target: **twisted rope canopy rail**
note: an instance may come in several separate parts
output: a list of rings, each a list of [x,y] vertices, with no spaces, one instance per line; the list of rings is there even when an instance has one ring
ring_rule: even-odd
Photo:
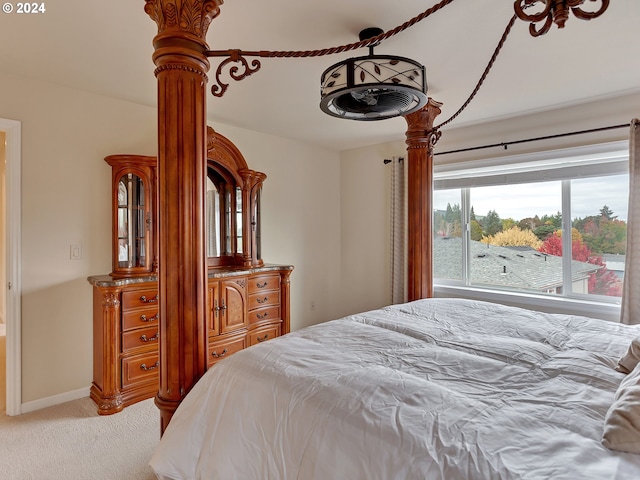
[[[246,57],[278,58],[302,58],[315,57],[335,54],[375,45],[409,28],[450,4],[455,0],[441,0],[441,1],[408,21],[393,29],[371,38],[340,46],[316,50],[294,51],[248,51],[236,49],[224,50],[208,50],[203,53],[208,57],[228,57],[219,64],[215,74],[216,83],[212,85],[211,90],[212,94],[217,97],[222,97],[230,84],[221,81],[221,75],[225,68],[229,66],[229,76],[234,80],[239,81],[256,72],[261,68],[261,62],[255,58],[249,63]],[[434,132],[451,122],[462,113],[476,95],[487,77],[497,58],[518,16],[514,14],[508,23],[500,40],[490,60],[475,87],[463,105],[449,118],[440,124],[433,127]],[[524,0],[528,2],[534,0]]]

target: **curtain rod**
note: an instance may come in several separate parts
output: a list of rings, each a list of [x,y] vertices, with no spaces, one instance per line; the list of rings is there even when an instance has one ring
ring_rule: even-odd
[[[506,150],[509,145],[513,145],[523,143],[544,140],[582,134],[591,133],[622,128],[630,128],[630,123],[617,125],[597,128],[572,132],[558,134],[532,138],[512,141],[492,144],[447,151],[441,152],[434,152],[434,156],[478,150],[496,147],[502,147]]]

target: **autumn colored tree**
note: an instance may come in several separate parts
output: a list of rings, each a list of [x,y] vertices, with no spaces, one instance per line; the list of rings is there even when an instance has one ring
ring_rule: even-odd
[[[626,254],[626,238],[627,226],[625,221],[619,220],[612,210],[605,204],[601,210],[599,215],[588,216],[584,218],[578,218],[573,221],[573,226],[583,233],[584,243],[594,252],[616,254]]]
[[[621,296],[622,286],[615,273],[607,269],[602,257],[598,255],[593,255],[590,249],[582,241],[582,235],[576,229],[572,229],[572,259],[578,261],[594,264],[602,267],[588,278],[588,293],[595,294],[613,296]],[[562,233],[559,229],[551,235],[543,242],[538,251],[551,255],[562,256]]]
[[[622,297],[622,291],[623,285],[622,283],[613,271],[608,270],[601,256],[593,256],[589,262],[604,267],[594,274],[589,277],[588,284],[588,289],[589,293],[603,294],[609,296]]]
[[[547,237],[542,244],[538,249],[541,253],[545,253],[551,255],[558,256],[562,256],[562,239],[561,234],[558,234],[558,232],[554,232]]]
[[[542,245],[543,242],[530,230],[523,230],[516,226],[512,226],[510,229],[501,231],[490,237],[483,237],[482,242],[498,246],[527,246],[538,250]]]

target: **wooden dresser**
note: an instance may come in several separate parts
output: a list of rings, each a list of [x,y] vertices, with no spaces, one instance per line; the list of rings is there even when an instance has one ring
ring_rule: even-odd
[[[150,156],[121,154],[107,156],[105,160],[112,168],[112,272],[108,275],[92,276],[87,279],[93,287],[93,341],[94,355],[93,378],[90,395],[97,405],[99,414],[112,414],[135,402],[148,398],[159,392],[160,368],[170,369],[174,366],[159,358],[160,318],[171,299],[158,299],[158,257],[157,158]],[[203,247],[207,271],[206,312],[202,329],[206,330],[207,348],[202,343],[199,349],[207,358],[198,358],[200,365],[209,367],[238,351],[289,332],[290,326],[289,300],[290,296],[289,279],[293,266],[265,264],[262,258],[261,243],[261,194],[266,174],[249,169],[244,157],[229,139],[207,128],[207,169],[205,205],[205,239]],[[182,319],[169,317],[162,327],[175,326]]]
[[[98,407],[98,413],[105,415],[117,413],[127,406],[155,395],[158,390],[159,373],[158,342],[158,290],[155,276],[128,278],[113,278],[109,274],[87,278],[93,286],[93,338],[94,358],[93,381],[89,394]],[[208,367],[244,348],[289,333],[289,278],[293,266],[267,265],[248,269],[209,269],[207,307]]]

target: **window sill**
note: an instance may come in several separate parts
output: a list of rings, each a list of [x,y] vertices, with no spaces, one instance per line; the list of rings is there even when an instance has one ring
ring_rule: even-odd
[[[451,285],[434,285],[434,296],[440,298],[459,297],[504,304],[544,312],[586,316],[619,323],[621,308],[619,304],[592,301],[562,297],[527,294]]]

